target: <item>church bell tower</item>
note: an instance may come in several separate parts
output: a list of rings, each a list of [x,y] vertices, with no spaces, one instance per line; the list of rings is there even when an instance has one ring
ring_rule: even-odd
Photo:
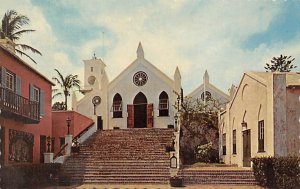
[[[104,87],[102,85],[103,78],[104,80],[106,76],[105,69],[106,65],[104,63],[100,58],[97,58],[94,54],[94,56],[92,59],[83,61],[85,65],[84,66],[84,89],[80,90],[85,93],[89,92],[93,90],[100,90]]]

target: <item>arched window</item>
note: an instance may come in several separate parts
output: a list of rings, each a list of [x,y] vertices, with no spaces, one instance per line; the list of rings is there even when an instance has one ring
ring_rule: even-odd
[[[169,116],[169,104],[168,95],[164,90],[159,96],[159,116]]]
[[[113,118],[122,118],[122,98],[120,94],[118,93],[114,96],[113,100],[113,104],[112,108],[113,114]]]

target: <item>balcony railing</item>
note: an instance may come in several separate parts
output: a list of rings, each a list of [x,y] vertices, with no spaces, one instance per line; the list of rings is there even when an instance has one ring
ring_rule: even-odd
[[[19,95],[8,89],[0,87],[0,102],[1,116],[12,118],[19,121],[30,124],[38,123],[40,120],[40,109],[39,102],[31,101],[30,100]]]

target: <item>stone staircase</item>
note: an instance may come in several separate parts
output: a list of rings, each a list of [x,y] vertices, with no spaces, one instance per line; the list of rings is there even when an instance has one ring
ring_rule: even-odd
[[[80,146],[80,152],[76,154],[71,155],[62,166],[62,172],[70,178],[72,183],[101,184],[167,184],[170,177],[169,169],[170,163],[169,159],[170,157],[169,153],[165,152],[166,146],[172,144],[173,129],[126,129],[124,130],[113,130],[97,131]]]
[[[203,167],[205,168],[187,169],[181,169],[179,172],[179,176],[183,178],[183,181],[185,185],[192,184],[204,184],[225,185],[256,185],[258,184],[253,174],[253,171],[249,169],[250,170],[239,168],[233,168],[229,169],[223,168],[207,168]]]

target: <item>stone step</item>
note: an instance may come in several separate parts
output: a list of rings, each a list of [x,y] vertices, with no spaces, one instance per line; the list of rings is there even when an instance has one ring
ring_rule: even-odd
[[[239,185],[237,184],[248,185],[256,185],[257,183],[254,176],[253,172],[250,170],[221,170],[223,169],[217,170],[192,170],[184,169],[179,172],[179,176],[182,177],[185,184],[224,184],[222,185],[232,184]]]
[[[113,174],[118,175],[122,174],[126,175],[131,174],[136,174],[140,175],[147,174],[153,175],[154,174],[165,174],[169,175],[169,171],[165,170],[158,170],[160,169],[155,170],[151,170],[143,169],[145,170],[140,169],[136,169],[134,170],[130,169],[122,170],[115,169],[115,170],[104,169],[96,170],[92,169],[86,170],[77,170],[65,169],[65,173],[71,173],[75,175],[82,174],[91,174],[98,175]],[[76,172],[73,172],[74,171]]]
[[[85,179],[85,180],[80,179],[78,180],[74,179],[76,180],[71,180],[71,182],[75,183],[80,182],[78,183],[91,184],[111,184],[126,185],[133,184],[152,184],[150,185],[157,184],[167,184],[169,180],[167,179],[152,180],[148,179],[132,180],[95,180],[97,179],[89,180]]]
[[[78,168],[87,169],[94,169],[98,170],[99,169],[103,169],[111,167],[113,169],[118,169],[116,168],[120,167],[124,169],[140,169],[144,168],[151,169],[149,168],[156,169],[167,169],[170,167],[166,165],[148,165],[125,165],[127,166],[118,165],[114,164],[114,165],[101,166],[97,165],[64,165],[63,168],[68,169],[80,169]]]
[[[154,176],[156,175],[151,175],[147,174],[149,175],[100,175],[102,176],[97,175],[79,176],[71,176],[71,179],[75,180],[76,179],[81,180],[79,179],[90,180],[107,180],[105,181],[114,180],[122,181],[136,180],[159,180],[164,179],[162,180],[167,180],[169,179],[169,175],[162,175]]]
[[[72,159],[74,160],[69,160],[65,163],[68,164],[70,161],[70,163],[74,163],[79,164],[77,163],[82,163],[86,165],[87,164],[93,164],[106,165],[113,164],[130,165],[135,165],[148,164],[155,165],[168,164],[171,162],[164,160],[151,161],[143,160],[127,160],[129,159],[123,160],[110,160],[112,159],[102,160],[87,161]]]
[[[73,170],[78,169],[93,170],[106,169],[111,167],[111,169],[118,169],[120,166],[123,169],[132,169],[130,170],[139,169],[169,169],[169,166],[167,164],[163,165],[153,165],[149,164],[141,165],[128,165],[122,166],[124,165],[118,165],[116,164],[103,166],[99,165],[75,165],[67,164],[69,165],[65,165],[61,168]]]
[[[199,182],[187,182],[183,181],[183,184],[189,184],[194,185],[192,184],[211,185],[257,185],[257,183],[255,182],[243,182],[235,181],[237,182],[229,181],[215,181],[211,182],[207,181]]]
[[[97,178],[101,177],[101,179],[106,178],[126,178],[130,179],[139,178],[153,178],[151,177],[158,178],[169,178],[169,174],[164,174],[160,173],[156,174],[147,173],[141,174],[137,173],[133,173],[129,174],[130,173],[122,174],[113,173],[103,174],[99,174],[86,173],[82,174],[68,174],[73,178],[79,177],[82,178]],[[66,175],[68,175],[67,172]]]
[[[244,180],[255,180],[255,177],[243,176],[219,176],[209,175],[205,175],[207,176],[203,176],[191,177],[193,176],[187,177],[183,177],[183,178],[191,180],[205,180],[207,179],[212,180],[210,179],[214,180],[218,180],[222,179],[229,180],[233,180],[237,179]]]
[[[108,151],[102,150],[104,151],[94,151],[96,152],[90,151],[80,151],[82,152],[78,155],[89,155],[93,156],[110,155],[127,155],[138,154],[155,155],[166,155],[168,154],[164,151],[161,151],[153,152],[146,150],[148,151],[131,151],[127,150],[115,151]]]
[[[223,172],[225,173],[219,172],[202,172],[200,173],[195,173],[197,174],[193,173],[179,173],[179,175],[186,176],[200,176],[213,175],[217,176],[228,175],[235,175],[233,176],[237,175],[235,176],[243,175],[250,176],[254,176],[253,173],[249,172]]]
[[[82,144],[80,144],[80,152],[68,158],[62,168],[65,174],[68,174],[74,182],[92,183],[107,183],[126,184],[135,183],[139,184],[144,183],[154,183],[163,184],[168,183],[170,174],[169,172],[170,154],[165,152],[166,146],[171,146],[174,133],[174,129],[127,129],[125,130],[112,130],[98,131],[90,137]]]

